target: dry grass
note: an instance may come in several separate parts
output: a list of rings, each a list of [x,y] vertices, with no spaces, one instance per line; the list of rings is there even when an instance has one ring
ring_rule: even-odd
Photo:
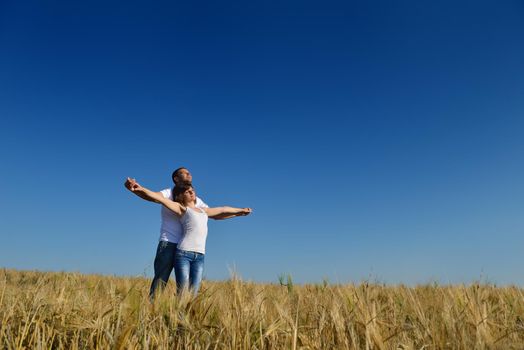
[[[0,270],[0,348],[5,349],[303,349],[524,349],[524,294],[522,289],[515,287],[497,287],[489,285],[454,286],[425,285],[411,288],[404,286],[387,286],[364,283],[357,285],[309,285],[301,286],[248,283],[235,279],[224,282],[205,282],[198,297],[194,299],[187,295],[176,297],[173,282],[151,305],[148,300],[149,280],[142,278],[123,278],[67,273],[49,273]]]

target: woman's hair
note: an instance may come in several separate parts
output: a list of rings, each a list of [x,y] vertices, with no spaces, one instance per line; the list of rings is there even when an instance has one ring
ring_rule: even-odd
[[[172,196],[174,201],[179,203],[183,205],[185,205],[186,204],[182,202],[182,195],[189,189],[193,188],[192,184],[190,183],[184,183],[173,187],[172,192]]]

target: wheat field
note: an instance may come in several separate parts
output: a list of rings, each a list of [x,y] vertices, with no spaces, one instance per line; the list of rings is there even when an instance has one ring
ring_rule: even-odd
[[[291,279],[273,284],[244,282],[237,278],[222,282],[205,281],[197,298],[186,295],[176,296],[173,281],[151,304],[148,298],[149,280],[142,277],[137,278],[27,271],[3,269],[0,273],[0,348],[5,349],[480,349],[524,349],[524,290],[515,286],[501,287],[485,284],[445,286],[423,285],[414,287],[365,283],[344,285],[317,284],[294,286]]]

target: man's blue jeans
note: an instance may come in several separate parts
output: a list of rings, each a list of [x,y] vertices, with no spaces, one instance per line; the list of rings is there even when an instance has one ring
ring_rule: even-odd
[[[175,274],[177,285],[177,292],[180,293],[189,287],[195,295],[197,294],[203,277],[204,261],[204,254],[177,249],[175,256]]]
[[[177,244],[165,241],[160,241],[158,245],[154,262],[154,277],[151,285],[150,292],[150,299],[152,300],[158,287],[159,290],[163,289],[167,283],[174,265],[175,256]]]

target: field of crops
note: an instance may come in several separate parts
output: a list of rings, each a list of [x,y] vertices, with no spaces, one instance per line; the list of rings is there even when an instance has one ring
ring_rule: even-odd
[[[524,349],[524,290],[516,287],[498,287],[491,285],[448,286],[426,285],[412,287],[363,283],[356,285],[293,285],[291,280],[273,284],[246,283],[236,278],[222,282],[204,281],[200,294],[195,299],[188,295],[176,296],[173,283],[151,304],[148,299],[149,280],[145,278],[128,278],[70,273],[50,273],[8,270],[0,270],[0,349],[268,349]]]

